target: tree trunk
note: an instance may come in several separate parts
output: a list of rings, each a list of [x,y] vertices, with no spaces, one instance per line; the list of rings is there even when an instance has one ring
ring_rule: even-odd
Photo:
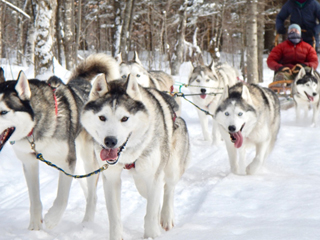
[[[78,3],[77,21],[76,38],[76,43],[74,48],[75,52],[74,58],[76,65],[78,62],[78,51],[80,43],[80,39],[81,29],[82,25],[81,24],[82,5],[82,0],[79,0]]]
[[[30,13],[31,20],[28,22],[26,46],[26,59],[27,65],[35,64],[35,43],[36,33],[35,29],[36,9],[37,4],[33,1],[32,0],[30,5],[29,6],[31,15]]]
[[[184,45],[185,38],[186,20],[186,13],[188,0],[185,0],[183,5],[184,6],[180,8],[179,13],[179,17],[180,23],[178,27],[178,38],[177,42],[176,47],[172,56],[170,60],[171,62],[171,74],[174,75],[179,75],[179,73],[180,67],[183,61]]]
[[[259,82],[263,82],[263,62],[264,44],[264,36],[265,22],[264,15],[262,14],[264,10],[264,3],[259,2],[258,4],[257,2],[258,14],[263,17],[261,17],[257,18],[257,23],[258,47],[258,80]]]
[[[248,13],[247,28],[247,73],[248,83],[259,83],[258,64],[258,53],[257,22],[256,16],[257,10],[257,1],[255,0],[247,0]]]
[[[120,0],[114,0],[113,6],[114,10],[114,26],[112,29],[113,42],[112,45],[112,56],[115,57],[120,53],[120,39],[122,26],[121,9],[121,5]]]
[[[3,55],[2,54],[2,49],[3,49],[2,47],[3,43],[2,45],[3,29],[3,14],[4,16],[3,8],[3,4],[4,3],[0,2],[0,57],[1,59]]]
[[[55,28],[56,26],[56,31],[55,35],[56,39],[56,50],[55,55],[59,63],[62,64],[63,43],[62,30],[63,30],[60,23],[63,22],[62,11],[63,0],[57,0],[57,6]]]
[[[124,14],[123,18],[123,22],[121,34],[121,41],[120,45],[122,57],[124,60],[128,60],[127,57],[128,51],[127,42],[127,38],[128,40],[130,36],[129,29],[130,20],[132,5],[132,0],[126,0],[126,5]]]
[[[35,76],[40,79],[46,77],[46,74],[53,74],[53,41],[55,21],[55,13],[57,4],[57,0],[36,0],[37,10],[36,18],[35,23],[36,32],[37,34],[35,42]]]
[[[74,60],[74,53],[73,49],[74,41],[74,24],[73,13],[74,5],[73,0],[65,0],[64,5],[65,3],[64,20],[64,33],[65,31],[64,39],[64,43],[65,63],[67,70],[71,70],[74,66],[75,61]]]

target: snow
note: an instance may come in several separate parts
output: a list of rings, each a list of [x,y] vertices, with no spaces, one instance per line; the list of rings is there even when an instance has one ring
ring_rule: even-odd
[[[202,140],[201,129],[195,108],[189,102],[182,100],[182,115],[186,120],[190,134],[192,155],[191,164],[177,186],[175,197],[175,227],[169,232],[162,231],[162,235],[156,239],[177,240],[206,240],[210,239],[225,240],[266,240],[275,239],[308,240],[320,239],[320,209],[319,205],[320,195],[320,139],[320,127],[311,128],[311,111],[308,118],[303,122],[296,123],[294,108],[281,111],[281,127],[274,150],[268,158],[264,167],[260,172],[252,176],[230,174],[227,154],[224,144],[217,146],[213,146]],[[73,180],[68,206],[60,223],[56,228],[50,230],[45,227],[40,231],[31,231],[27,230],[29,222],[29,199],[21,162],[15,157],[11,145],[7,144],[0,154],[0,215],[2,219],[0,223],[1,240],[23,240],[36,239],[49,240],[108,239],[109,229],[108,220],[101,179],[98,183],[98,199],[95,222],[82,224],[85,207],[85,199],[78,180]],[[122,216],[125,240],[143,239],[143,222],[146,206],[146,202],[138,193],[134,186],[133,180],[128,171],[124,170],[122,186]],[[57,170],[39,162],[40,168],[41,194],[44,214],[49,210],[55,198],[58,174]],[[189,64],[183,64],[180,76],[175,79],[180,82],[187,82]],[[13,67],[10,72],[5,69],[8,79],[17,78],[19,67]],[[264,72],[265,86],[271,81],[273,74],[266,66]],[[58,65],[57,70],[65,78],[69,74]],[[252,159],[254,151],[248,153],[248,159]]]

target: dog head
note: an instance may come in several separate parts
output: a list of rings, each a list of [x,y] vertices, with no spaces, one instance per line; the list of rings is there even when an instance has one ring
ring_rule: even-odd
[[[214,68],[214,66],[213,62],[208,66],[201,65],[193,68],[191,73],[189,77],[189,88],[191,93],[194,94],[199,94],[198,98],[202,99],[213,98],[215,93],[222,91],[218,88],[222,87],[219,80],[218,76]]]
[[[118,56],[118,62],[120,65],[120,72],[121,78],[125,80],[127,79],[130,74],[130,79],[135,79],[141,86],[146,87],[150,87],[150,80],[148,71],[144,68],[138,56],[138,52],[134,52],[134,56],[132,60],[127,62],[122,61],[121,55]]]
[[[117,80],[107,83],[104,76],[100,74],[94,82],[89,96],[89,100],[84,107],[81,116],[81,122],[84,127],[94,139],[100,148],[100,156],[101,160],[106,161],[110,164],[116,163],[119,159],[119,155],[123,152],[125,147],[130,148],[139,143],[135,138],[140,135],[144,135],[148,126],[148,112],[142,101],[141,93],[144,89],[141,88],[134,78],[129,77],[127,80]]]
[[[30,105],[31,91],[28,79],[22,71],[19,74],[17,81],[7,81],[3,80],[0,84],[0,151],[8,140],[16,141],[21,139],[25,137],[32,131],[34,124],[34,114],[32,109]]]
[[[313,102],[318,99],[319,99],[320,86],[319,85],[319,76],[313,69],[309,72],[306,72],[304,68],[301,68],[298,74],[295,79],[294,84],[295,90],[295,94],[299,94],[297,95],[302,99],[306,101]]]
[[[227,86],[224,90],[224,92],[217,109],[215,113],[215,118],[218,123],[222,129],[230,135],[230,139],[234,144],[235,148],[241,148],[243,141],[243,132],[245,132],[247,127],[251,125],[253,120],[256,116],[255,110],[252,105],[252,101],[251,96],[249,90],[246,86],[241,83],[238,83],[230,88]]]

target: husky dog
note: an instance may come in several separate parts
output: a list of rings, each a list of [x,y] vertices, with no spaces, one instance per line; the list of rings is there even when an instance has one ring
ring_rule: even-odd
[[[121,76],[123,79],[127,79],[127,78],[130,73],[131,78],[135,78],[138,83],[142,86],[146,88],[155,88],[161,91],[166,91],[170,92],[174,83],[174,79],[168,74],[162,71],[147,71],[143,66],[138,56],[138,54],[135,50],[133,59],[130,61],[124,62],[122,59],[121,54],[118,55],[117,60],[120,66],[120,72]]]
[[[249,84],[237,83],[235,86],[225,88],[221,101],[215,113],[215,117],[225,142],[229,157],[232,172],[236,174],[240,174],[241,164],[244,164],[246,148],[251,145],[256,146],[256,156],[246,169],[246,174],[254,174],[263,165],[264,161],[273,148],[278,134],[280,123],[280,105],[278,97],[272,90],[261,87],[255,84]],[[237,151],[239,148],[239,161],[237,158]]]
[[[209,66],[201,65],[193,68],[189,78],[189,87],[191,94],[196,94],[192,97],[194,103],[202,109],[207,111],[213,114],[215,112],[218,103],[223,91],[223,88],[227,85],[231,86],[237,82],[238,75],[235,69],[225,63],[215,66],[213,60]],[[203,135],[205,141],[213,141],[214,145],[221,141],[221,136],[219,132],[215,121],[213,119],[213,123],[212,136],[209,132],[208,127],[208,116],[201,110],[197,109],[198,114],[200,121]]]
[[[320,77],[319,73],[313,70],[307,72],[303,67],[301,69],[296,77],[292,86],[292,90],[295,107],[297,120],[300,120],[300,114],[303,109],[305,113],[305,119],[308,114],[308,109],[311,104],[313,111],[312,126],[316,126],[319,113],[320,109],[320,87],[319,80],[320,82]]]
[[[38,230],[42,228],[42,207],[39,189],[39,168],[35,153],[32,147],[34,143],[36,152],[42,153],[44,158],[70,173],[74,172],[76,161],[76,144],[77,146],[77,153],[82,154],[82,158],[86,159],[85,170],[92,171],[95,160],[92,142],[85,142],[89,137],[82,128],[80,122],[80,111],[88,97],[91,87],[89,80],[98,73],[105,73],[111,79],[120,77],[119,70],[114,59],[104,55],[96,55],[85,61],[91,68],[83,72],[73,76],[67,85],[54,75],[47,82],[34,79],[29,80],[21,70],[16,81],[5,81],[1,77],[0,90],[0,151],[9,140],[13,143],[13,148],[17,157],[22,161],[30,199],[30,230]],[[52,206],[49,210],[44,219],[47,228],[52,228],[58,224],[67,205],[72,178],[60,172],[57,196]],[[96,198],[95,187],[96,177],[87,178],[88,184],[87,209],[83,221],[92,221],[94,217]],[[103,65],[92,64],[96,59],[104,60]]]
[[[132,174],[137,188],[140,194],[147,199],[147,208],[144,227],[144,238],[153,238],[160,235],[160,223],[165,230],[170,230],[174,225],[174,217],[173,204],[175,187],[185,170],[189,161],[189,139],[185,121],[179,117],[175,118],[173,107],[176,104],[172,97],[154,88],[144,88],[136,82],[136,78],[123,79],[107,82],[102,74],[94,82],[90,93],[89,100],[84,107],[81,116],[81,123],[95,141],[95,151],[99,164],[103,165],[106,161],[111,165],[102,175],[109,220],[110,240],[122,240],[122,227],[120,211],[121,173],[124,168],[129,170]],[[161,201],[163,204],[161,209]]]
[[[168,74],[163,71],[159,70],[155,70],[147,71],[143,66],[138,56],[138,54],[135,50],[134,55],[132,60],[126,62],[122,60],[121,54],[117,55],[117,60],[119,64],[120,68],[120,74],[123,79],[127,79],[127,78],[130,73],[131,78],[135,78],[138,83],[143,87],[148,88],[155,88],[159,90],[164,92],[171,93],[176,90],[174,88],[174,80],[171,75]],[[181,111],[181,98],[174,97],[179,107],[175,114],[180,117]]]

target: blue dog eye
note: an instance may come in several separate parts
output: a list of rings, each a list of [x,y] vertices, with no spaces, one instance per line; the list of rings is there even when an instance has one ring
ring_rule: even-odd
[[[7,111],[2,111],[1,110],[0,115],[5,115],[9,112]]]
[[[244,113],[240,112],[239,111],[238,116],[242,116],[243,114]]]
[[[228,116],[229,116],[229,112],[225,112],[225,115]]]

